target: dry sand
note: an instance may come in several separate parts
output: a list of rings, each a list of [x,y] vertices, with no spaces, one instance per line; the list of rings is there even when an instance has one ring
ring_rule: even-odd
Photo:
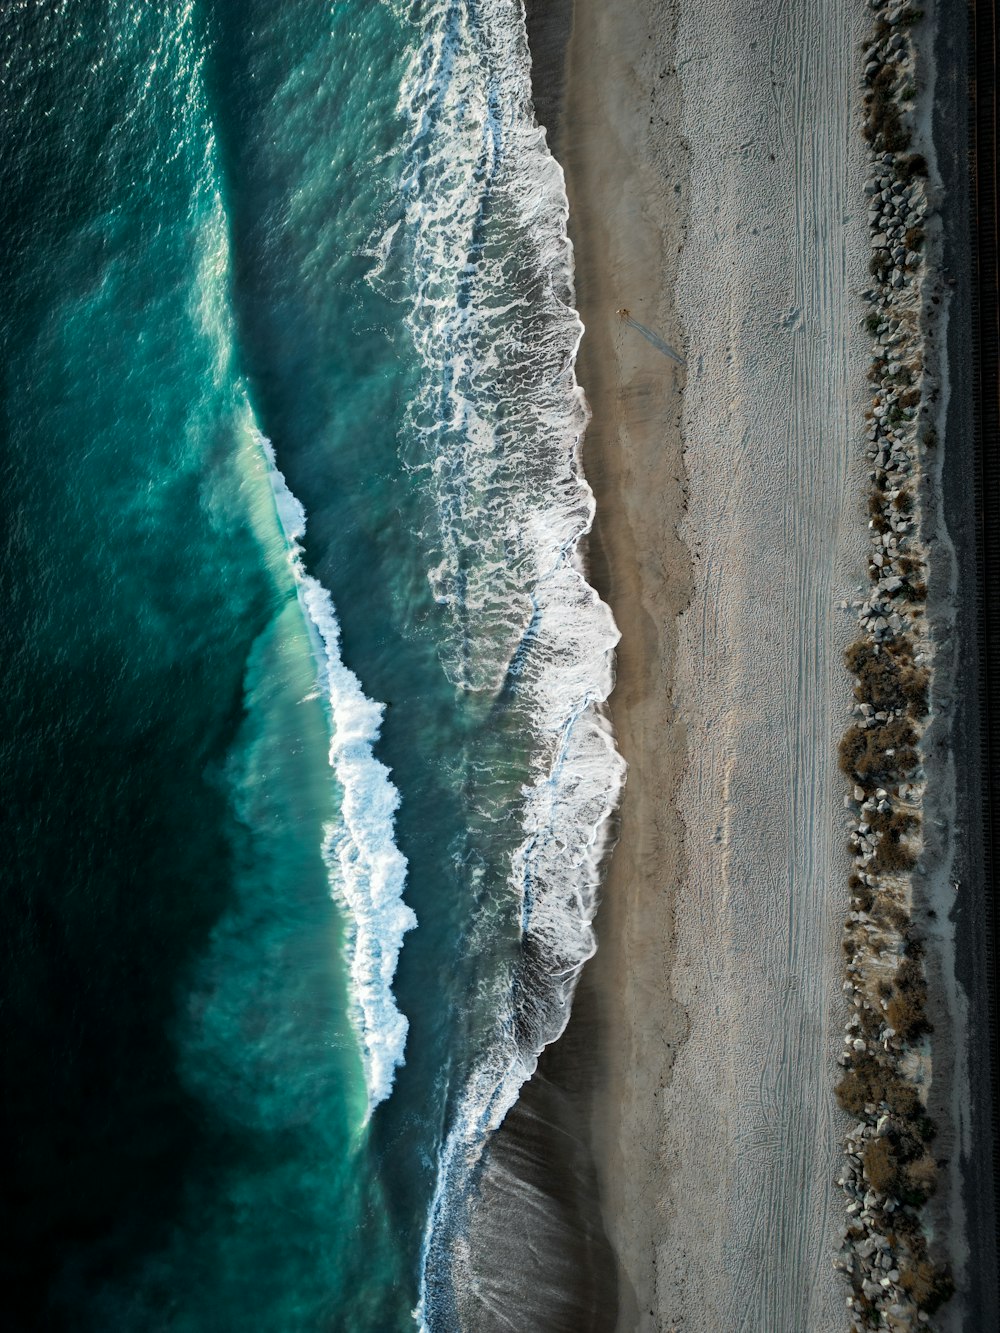
[[[619,1328],[817,1333],[845,1326],[844,1292],[830,1267],[844,1217],[834,1186],[842,1124],[831,1097],[841,1030],[839,926],[848,872],[835,744],[850,715],[841,652],[854,627],[837,602],[854,595],[864,560],[862,413],[868,349],[859,326],[868,252],[861,198],[865,162],[857,122],[858,46],[868,15],[859,0],[829,5],[822,0],[684,0],[683,6],[577,0],[558,149],[568,175],[580,307],[587,329],[578,369],[594,413],[584,458],[599,501],[592,570],[623,631],[613,715],[630,771],[590,980],[602,998],[607,1078],[599,1093],[601,1179],[606,1223],[621,1266]],[[688,356],[686,373],[615,315],[620,307]]]

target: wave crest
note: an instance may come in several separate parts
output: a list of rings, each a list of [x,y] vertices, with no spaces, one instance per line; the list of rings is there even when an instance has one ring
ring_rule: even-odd
[[[332,713],[330,763],[342,791],[340,822],[328,826],[323,850],[333,894],[345,911],[353,1019],[361,1046],[370,1111],[390,1094],[396,1069],[402,1062],[409,1023],[394,1003],[392,984],[404,934],[416,925],[416,916],[402,899],[408,863],[394,842],[394,818],[400,799],[387,768],[373,756],[385,707],[365,696],[357,676],[346,667],[341,659],[339,626],[330,593],[303,567],[301,543],[307,515],[277,466],[273,444],[258,432],[257,437],[266,457],[276,509],[286,539],[297,593],[320,665],[320,682]]]

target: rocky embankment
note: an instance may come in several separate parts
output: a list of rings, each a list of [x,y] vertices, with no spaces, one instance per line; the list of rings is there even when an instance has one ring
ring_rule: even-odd
[[[952,1289],[948,1272],[931,1254],[921,1208],[935,1188],[934,1127],[925,1110],[931,1055],[922,946],[913,918],[914,877],[921,873],[923,795],[928,778],[921,744],[934,699],[934,645],[925,609],[927,551],[922,541],[921,490],[930,483],[928,451],[935,449],[934,405],[938,396],[923,355],[935,308],[937,225],[924,156],[915,150],[921,71],[921,12],[912,6],[871,0],[876,26],[864,51],[865,137],[872,153],[866,189],[872,249],[866,326],[873,340],[866,450],[871,461],[869,595],[855,604],[862,632],[845,656],[855,680],[855,720],[840,743],[840,763],[852,786],[847,800],[853,811],[851,910],[845,922],[846,995],[853,1006],[839,1060],[844,1072],[836,1092],[841,1105],[855,1120],[845,1139],[845,1162],[838,1182],[846,1197],[847,1224],[843,1249],[835,1262],[851,1282],[847,1302],[852,1330],[925,1328]]]

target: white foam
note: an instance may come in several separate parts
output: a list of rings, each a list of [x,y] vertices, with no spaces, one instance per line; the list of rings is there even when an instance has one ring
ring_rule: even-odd
[[[397,217],[370,249],[378,261],[368,279],[385,295],[407,303],[410,335],[423,363],[422,387],[407,422],[405,462],[422,476],[436,503],[440,526],[427,551],[434,597],[451,612],[443,664],[458,687],[490,697],[511,689],[532,727],[532,773],[519,810],[522,838],[509,863],[509,887],[520,916],[525,959],[518,974],[501,980],[494,1038],[452,1110],[424,1243],[421,1300],[415,1318],[426,1326],[450,1318],[450,1246],[462,1228],[464,1193],[488,1135],[501,1121],[546,1043],[562,1034],[580,967],[594,951],[593,921],[601,860],[625,773],[603,708],[613,683],[613,653],[618,635],[609,611],[583,577],[578,549],[593,520],[594,501],[579,464],[587,408],[573,370],[583,327],[574,308],[572,249],[566,232],[568,208],[563,175],[534,119],[522,0],[485,0],[473,8],[434,0],[421,10],[422,35],[402,90],[400,109],[412,128]]]
[[[403,1061],[408,1023],[396,1006],[391,987],[404,934],[416,925],[415,915],[402,899],[408,864],[394,842],[394,816],[400,800],[387,768],[373,756],[385,707],[365,696],[358,679],[341,660],[339,626],[330,593],[303,568],[301,541],[306,525],[306,513],[278,468],[272,443],[257,433],[265,455],[277,512],[286,540],[299,600],[313,640],[323,689],[331,711],[330,762],[342,792],[340,822],[327,826],[324,850],[332,891],[346,909],[351,998],[365,1070],[370,1110],[390,1094],[396,1069]]]

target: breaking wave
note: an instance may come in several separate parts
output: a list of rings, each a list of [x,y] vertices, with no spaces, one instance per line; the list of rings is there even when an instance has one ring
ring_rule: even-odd
[[[409,409],[403,459],[433,496],[437,530],[427,534],[429,577],[436,600],[447,610],[443,665],[457,687],[490,698],[509,695],[531,731],[531,773],[516,811],[522,837],[509,862],[508,888],[520,917],[521,945],[518,964],[498,985],[496,1023],[487,1050],[452,1105],[424,1247],[419,1321],[435,1329],[453,1326],[452,1268],[461,1240],[468,1187],[486,1142],[533,1071],[542,1048],[562,1033],[580,968],[595,948],[592,926],[601,864],[625,772],[603,707],[613,685],[613,651],[619,637],[609,610],[586,580],[579,548],[593,521],[594,497],[581,472],[580,448],[589,413],[574,367],[583,327],[574,307],[573,261],[564,178],[534,117],[522,0],[487,0],[473,5],[433,0],[419,9],[420,36],[402,91],[401,111],[412,132],[396,213],[370,248],[375,261],[369,280],[385,295],[406,305],[409,332],[422,364],[421,390]]]
[[[385,707],[365,696],[359,681],[341,660],[339,626],[330,593],[304,569],[300,542],[306,527],[306,513],[278,468],[272,443],[258,432],[258,440],[267,458],[269,480],[288,547],[297,593],[320,667],[320,682],[331,712],[330,763],[341,789],[340,820],[328,826],[323,850],[333,894],[345,912],[353,1017],[360,1041],[371,1110],[390,1094],[396,1067],[403,1062],[408,1023],[393,1001],[392,984],[404,934],[416,925],[415,915],[402,899],[408,864],[394,842],[394,817],[400,800],[387,768],[373,756]]]

